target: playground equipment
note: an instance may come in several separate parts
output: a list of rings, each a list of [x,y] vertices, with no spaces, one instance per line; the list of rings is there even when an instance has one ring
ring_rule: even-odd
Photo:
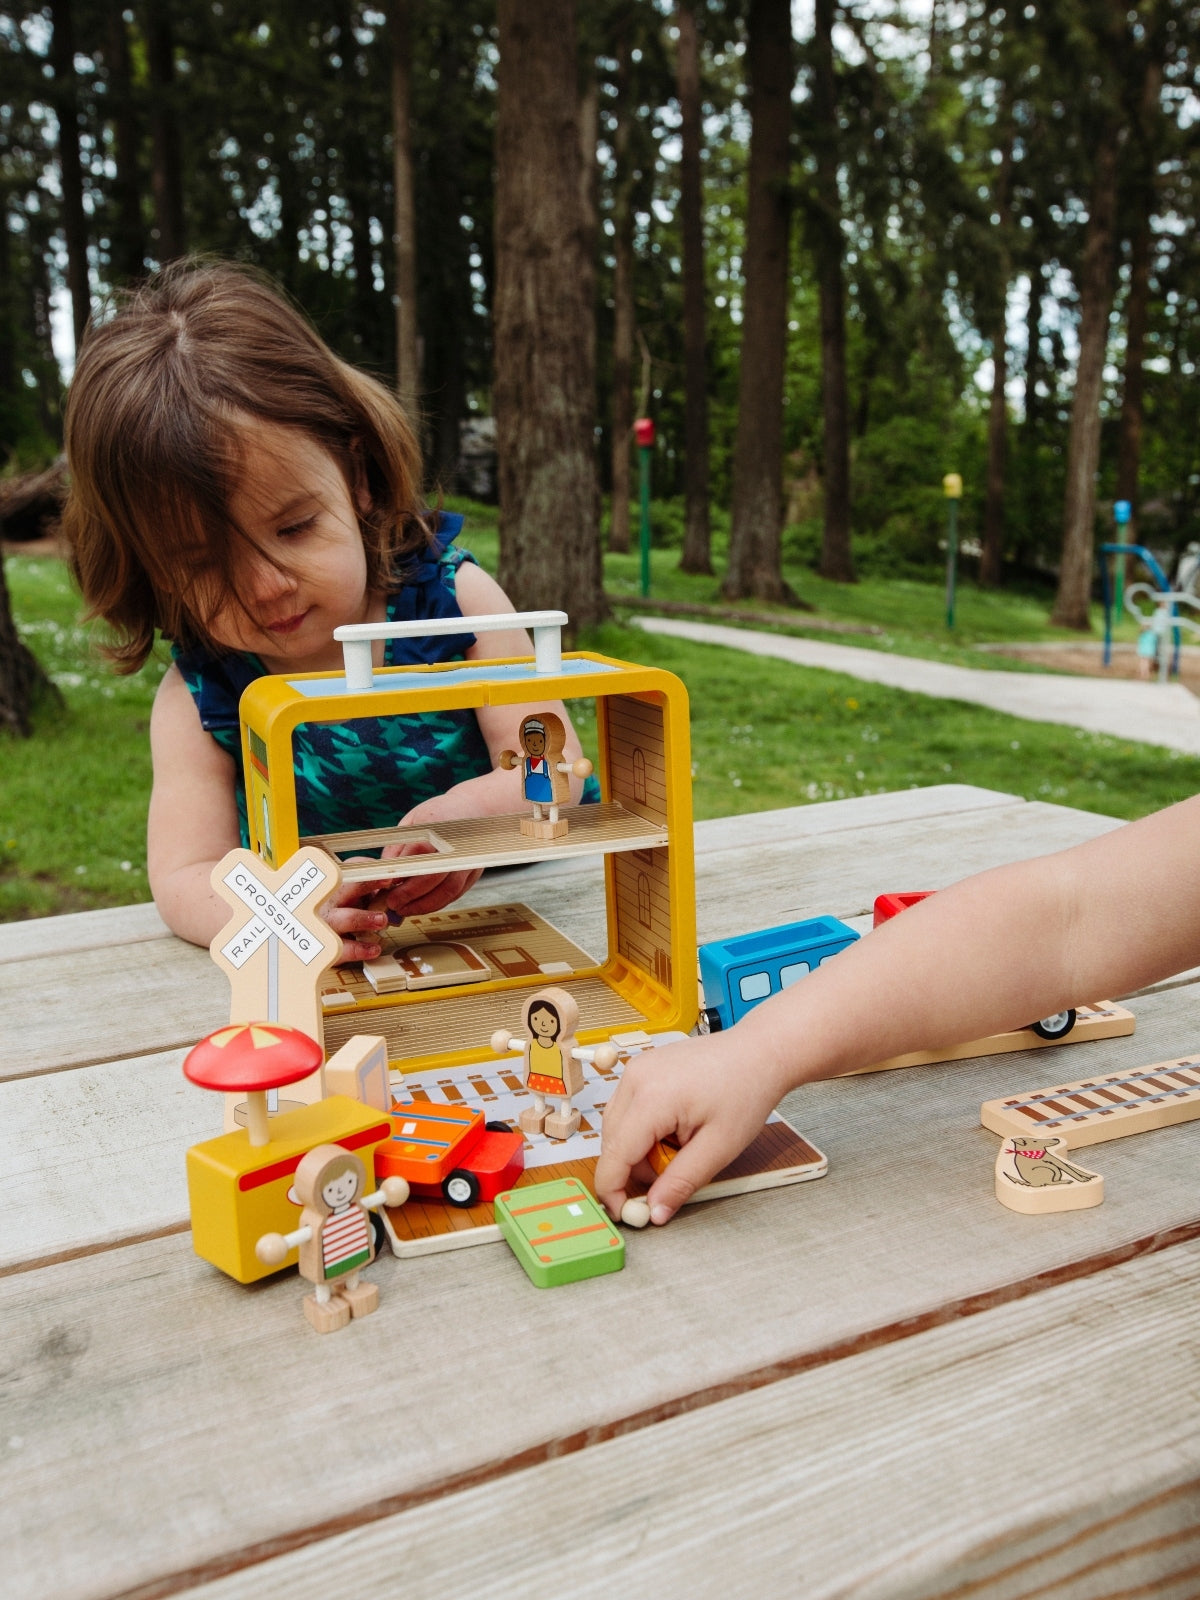
[[[1123,610],[1130,610],[1143,627],[1153,627],[1159,634],[1160,677],[1165,681],[1168,674],[1165,646],[1166,632],[1173,633],[1173,648],[1169,671],[1178,674],[1181,637],[1180,624],[1193,625],[1178,617],[1175,605],[1180,601],[1195,605],[1195,597],[1173,591],[1161,564],[1149,549],[1140,544],[1113,542],[1100,546],[1100,576],[1105,619],[1103,661],[1105,667],[1111,665],[1113,618]],[[1135,555],[1151,574],[1155,584],[1138,583],[1125,593],[1125,557]],[[1144,613],[1134,599],[1135,592],[1139,598],[1149,595],[1155,608],[1152,614]],[[1119,526],[1128,520],[1128,502],[1118,502],[1114,512],[1126,511],[1125,517],[1117,516]],[[1165,619],[1160,632],[1158,621],[1160,608]]]
[[[1167,634],[1173,635],[1174,647],[1170,670],[1178,674],[1181,630],[1185,628],[1200,638],[1200,621],[1181,614],[1178,607],[1185,606],[1200,612],[1200,598],[1189,592],[1174,590],[1159,590],[1146,583],[1139,583],[1132,586],[1125,594],[1125,607],[1139,622],[1142,629],[1152,631],[1157,638],[1158,679],[1165,683],[1169,677],[1166,644]],[[1152,610],[1142,610],[1142,601],[1148,601]]]

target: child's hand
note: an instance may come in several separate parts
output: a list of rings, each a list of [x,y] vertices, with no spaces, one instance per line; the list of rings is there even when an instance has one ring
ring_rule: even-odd
[[[761,1129],[787,1086],[764,1062],[747,1053],[745,1039],[735,1030],[652,1049],[630,1061],[603,1116],[602,1147],[595,1174],[596,1193],[614,1218],[620,1216],[630,1176],[650,1186],[648,1196],[653,1223],[666,1223],[679,1207],[744,1149]],[[646,1159],[655,1142],[673,1134],[682,1148],[663,1173],[657,1177]]]
[[[477,882],[482,873],[478,870],[468,871],[451,871],[390,881],[387,902],[388,911],[406,916],[436,911],[456,900]],[[464,811],[445,796],[436,796],[416,806],[400,819],[398,826],[432,825],[439,821],[461,817]],[[382,852],[383,859],[396,859],[406,856],[431,853],[435,847],[424,843],[386,845]]]
[[[386,908],[373,909],[368,902],[387,884],[376,882],[343,884],[334,902],[324,913],[325,922],[343,939],[342,951],[335,964],[374,960],[380,955],[382,947],[377,936],[390,924]],[[353,861],[373,863],[370,858],[348,858]]]

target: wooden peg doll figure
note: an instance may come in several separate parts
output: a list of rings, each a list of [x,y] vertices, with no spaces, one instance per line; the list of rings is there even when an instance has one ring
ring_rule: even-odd
[[[294,1191],[303,1206],[299,1228],[288,1235],[268,1234],[259,1240],[255,1252],[265,1264],[281,1264],[289,1251],[299,1245],[299,1273],[314,1284],[314,1293],[304,1299],[305,1316],[319,1333],[334,1331],[356,1317],[367,1315],[377,1309],[379,1297],[377,1285],[359,1281],[361,1270],[375,1257],[374,1238],[368,1213],[382,1205],[402,1205],[408,1196],[408,1184],[401,1178],[386,1178],[378,1191],[367,1195],[367,1171],[361,1159],[341,1146],[325,1143],[306,1153],[295,1170]]]
[[[521,753],[506,749],[499,755],[500,764],[505,770],[521,766],[524,799],[533,804],[533,816],[520,819],[520,830],[523,835],[544,839],[564,837],[568,831],[568,822],[559,816],[559,807],[570,800],[569,776],[585,778],[592,772],[592,763],[584,757],[571,763],[561,760],[565,743],[565,729],[562,720],[554,713],[543,712],[523,718],[519,733]]]
[[[544,1132],[549,1139],[566,1140],[580,1127],[581,1113],[572,1106],[572,1097],[583,1088],[583,1061],[593,1059],[603,1066],[611,1066],[616,1061],[616,1051],[609,1043],[593,1048],[579,1046],[574,1033],[580,1021],[576,1000],[562,988],[552,987],[535,992],[526,1003],[521,1016],[528,1036],[524,1041],[515,1040],[503,1029],[492,1035],[492,1048],[498,1053],[519,1049],[523,1052],[524,1085],[533,1096],[534,1105],[521,1114],[518,1124],[525,1133]],[[547,1112],[547,1099],[557,1101],[556,1111]]]

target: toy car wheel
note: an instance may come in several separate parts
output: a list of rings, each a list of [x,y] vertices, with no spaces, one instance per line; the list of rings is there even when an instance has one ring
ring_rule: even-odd
[[[1075,1026],[1077,1013],[1074,1009],[1068,1009],[1042,1019],[1030,1025],[1035,1034],[1046,1040],[1060,1040],[1068,1036]]]
[[[375,1250],[377,1254],[382,1251],[387,1239],[386,1228],[382,1215],[376,1210],[369,1213]]]
[[[493,1133],[501,1133],[508,1134],[514,1131],[511,1125],[507,1122],[500,1120],[492,1120],[485,1122],[485,1131]]]
[[[480,1198],[480,1186],[478,1178],[473,1174],[461,1169],[455,1169],[443,1180],[441,1188],[444,1199],[451,1205],[461,1208],[468,1208],[478,1203]]]
[[[714,1008],[702,1008],[699,1014],[697,1026],[698,1033],[702,1035],[714,1033],[721,1030],[722,1024],[719,1012]]]

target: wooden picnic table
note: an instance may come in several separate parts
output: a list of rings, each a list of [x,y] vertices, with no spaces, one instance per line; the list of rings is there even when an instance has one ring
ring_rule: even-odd
[[[193,1256],[187,1231],[183,1151],[216,1130],[217,1107],[179,1073],[184,1049],[226,1018],[227,986],[206,955],[168,935],[148,905],[0,926],[0,1590],[6,1600],[131,1596],[258,1597],[662,1596],[1077,1596],[1200,1593],[1199,1133],[1186,1124],[1087,1151],[1107,1182],[1101,1208],[1044,1218],[1006,1212],[991,1195],[997,1139],[977,1124],[983,1099],[1196,1049],[1196,972],[1136,996],[1134,1037],[825,1082],[791,1095],[785,1111],[831,1163],[824,1179],[690,1209],[666,1228],[628,1236],[625,1271],[552,1291],[535,1291],[503,1244],[374,1264],[380,1312],[322,1339],[303,1320],[295,1275],[243,1288]],[[1118,825],[1106,817],[950,784],[697,825],[698,924],[703,940],[825,911],[866,924],[875,893],[939,887],[973,870],[1080,842]],[[593,951],[604,938],[601,878],[583,862],[527,866],[501,882]]]

